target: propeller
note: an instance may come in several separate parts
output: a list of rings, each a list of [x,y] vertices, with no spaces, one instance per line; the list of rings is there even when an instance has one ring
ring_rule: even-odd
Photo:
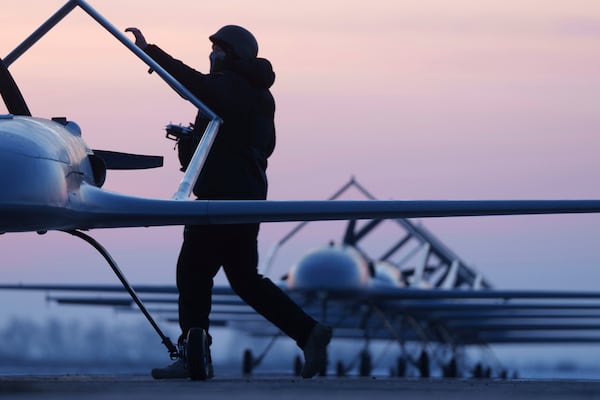
[[[8,110],[8,112],[14,115],[18,115],[31,116],[31,114],[20,90],[2,59],[0,59],[0,93]]]

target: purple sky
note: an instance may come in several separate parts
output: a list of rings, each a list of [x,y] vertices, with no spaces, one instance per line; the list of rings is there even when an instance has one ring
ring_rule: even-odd
[[[207,37],[224,24],[241,24],[256,33],[262,56],[271,59],[278,78],[272,90],[277,100],[278,147],[269,162],[270,199],[325,199],[353,176],[380,199],[486,199],[599,198],[600,94],[600,5],[589,1],[522,2],[478,1],[375,1],[368,4],[351,1],[254,2],[140,1],[127,0],[116,5],[95,1],[89,2],[119,29],[137,25],[151,41],[203,72],[207,70],[210,45]],[[35,116],[65,116],[79,123],[89,147],[166,156],[163,170],[109,173],[105,188],[129,194],[168,198],[174,193],[181,177],[172,143],[164,138],[164,124],[192,122],[195,112],[140,62],[78,9],[10,67]],[[600,229],[600,217],[582,215],[434,219],[421,222],[498,287],[597,289],[596,281],[600,276],[600,256],[596,250]],[[59,232],[40,237],[34,234],[6,235],[0,239],[1,281],[115,282],[102,260],[82,242]],[[134,282],[172,283],[181,228],[93,231]],[[64,2],[26,0],[4,9],[1,19],[0,57],[6,55]],[[313,224],[277,258],[276,278],[308,248],[342,236],[340,223]],[[293,224],[263,224],[260,245],[262,256]]]

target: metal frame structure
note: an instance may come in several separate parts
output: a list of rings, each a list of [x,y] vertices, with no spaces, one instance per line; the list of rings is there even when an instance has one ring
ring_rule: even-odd
[[[381,256],[373,258],[374,261],[389,261],[399,269],[405,275],[411,272],[403,268],[417,256],[422,256],[425,263],[423,271],[432,287],[440,288],[450,273],[453,263],[457,264],[456,277],[450,288],[458,288],[462,286],[478,289],[488,289],[492,287],[491,283],[484,279],[480,273],[470,266],[423,225],[415,224],[408,219],[402,218],[392,219],[405,233],[396,241]],[[358,227],[355,220],[349,221],[343,240],[344,244],[351,245],[366,255],[366,251],[360,247],[360,241],[370,234],[382,223],[385,219],[372,219]],[[282,247],[287,242],[310,222],[306,221],[298,224],[279,240],[269,251],[263,269],[265,276],[270,271],[276,254]],[[378,200],[370,192],[353,177],[327,200],[335,200],[352,188],[356,189],[369,200]],[[402,253],[403,257],[398,261],[393,261],[392,256]]]
[[[22,55],[72,11],[77,7],[81,8],[85,12],[154,71],[174,90],[182,97],[193,104],[197,109],[210,119],[209,123],[196,150],[173,198],[177,200],[183,200],[189,198],[218,132],[222,119],[150,57],[140,49],[120,31],[86,2],[82,0],[70,0],[63,6],[2,60],[7,68]]]

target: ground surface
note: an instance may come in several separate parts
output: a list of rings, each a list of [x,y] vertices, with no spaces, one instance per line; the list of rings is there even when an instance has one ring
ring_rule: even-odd
[[[110,399],[126,398],[130,400],[143,399],[196,399],[200,398],[219,399],[243,398],[248,399],[300,399],[304,400],[327,399],[437,399],[452,400],[483,399],[487,400],[502,399],[516,400],[521,399],[600,399],[600,381],[574,380],[484,380],[462,379],[449,380],[437,379],[347,378],[317,378],[308,380],[282,376],[245,378],[241,377],[216,378],[205,382],[183,380],[157,381],[145,376],[123,375],[62,375],[58,376],[10,376],[0,377],[0,398],[29,399]]]

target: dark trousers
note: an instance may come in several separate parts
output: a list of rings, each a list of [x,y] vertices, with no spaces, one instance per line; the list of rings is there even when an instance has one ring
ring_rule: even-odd
[[[309,316],[278,287],[269,279],[259,274],[257,268],[258,261],[257,240],[259,224],[245,224],[241,225],[185,226],[184,239],[177,263],[177,285],[179,292],[179,321],[183,338],[190,328],[200,327],[208,331],[211,306],[211,295],[214,277],[222,265],[233,291],[244,301],[296,342],[302,349],[316,321]]]

